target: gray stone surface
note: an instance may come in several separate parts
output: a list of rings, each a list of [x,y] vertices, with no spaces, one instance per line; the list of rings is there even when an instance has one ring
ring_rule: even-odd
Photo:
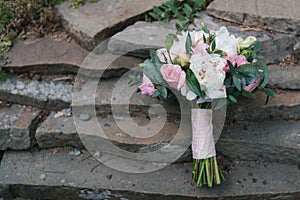
[[[64,152],[54,154],[50,151],[30,152],[17,152],[7,151],[0,167],[0,182],[1,184],[10,186],[10,192],[16,197],[39,199],[105,199],[171,199],[196,199],[203,198],[218,199],[222,198],[231,199],[235,198],[242,199],[270,199],[274,198],[287,199],[295,199],[299,198],[299,193],[300,175],[297,165],[276,164],[266,163],[257,164],[253,162],[238,162],[234,163],[235,166],[230,174],[226,174],[226,180],[221,186],[217,186],[211,189],[205,187],[197,188],[191,185],[191,164],[171,165],[161,170],[145,174],[133,174],[123,173],[111,169],[95,161],[88,155],[83,155],[74,160],[74,157]],[[41,174],[45,174],[47,179],[43,180],[39,178]]]
[[[59,110],[69,106],[71,104],[72,86],[70,83],[65,82],[61,81],[43,80],[39,81],[35,80],[28,80],[12,77],[10,77],[5,80],[0,81],[0,100],[5,100],[5,101],[34,106],[40,108]]]
[[[300,163],[300,122],[298,121],[291,122],[283,121],[264,121],[266,122],[250,123],[235,123],[225,128],[222,133],[221,137],[217,144],[217,151],[222,155],[228,156],[236,159],[249,160],[264,160],[285,163],[292,163],[296,164]]]
[[[40,148],[73,147],[82,148],[89,143],[85,142],[89,140],[85,137],[91,137],[95,143],[101,135],[94,134],[95,128],[99,125],[105,133],[105,141],[98,141],[109,144],[109,139],[115,145],[127,151],[134,152],[148,152],[160,148],[171,141],[178,132],[180,121],[176,120],[168,121],[161,130],[152,137],[146,138],[141,138],[132,136],[122,130],[119,125],[121,124],[121,127],[133,125],[128,118],[118,118],[118,116],[106,118],[98,117],[96,121],[90,118],[91,123],[84,127],[77,123],[77,130],[75,127],[73,117],[65,117],[63,116],[55,118],[55,114],[53,111],[49,116],[41,125],[37,130],[36,137],[38,144]],[[219,139],[217,145],[217,149],[220,154],[234,158],[250,160],[255,160],[278,161],[284,163],[300,163],[300,125],[299,121],[290,122],[284,121],[245,122],[241,121],[236,123],[225,126]],[[141,126],[145,125],[149,123],[149,119],[141,117],[133,117],[134,122]],[[179,162],[186,161],[191,161],[191,153],[189,149],[185,154],[180,157]],[[87,136],[78,137],[77,131],[83,129]],[[179,137],[183,140],[187,139],[188,133]],[[83,144],[79,138],[84,138]],[[112,153],[110,151],[101,153]]]
[[[257,121],[262,122],[272,120],[300,120],[300,94],[296,89],[295,91],[289,90],[281,90],[280,92],[276,93],[275,97],[270,97],[267,105],[265,105],[267,99],[265,95],[260,92],[256,94],[257,98],[253,99],[240,98],[238,104],[230,104],[227,108],[227,121]]]
[[[80,67],[81,67],[79,73],[92,78],[96,77],[100,77],[100,73],[101,74],[101,78],[106,78],[119,77],[134,67],[143,62],[143,59],[131,56],[119,55],[114,54],[107,52],[107,51],[100,54],[96,51],[93,51],[87,56],[83,62]]]
[[[52,112],[47,118],[39,127],[36,132],[35,136],[38,144],[40,148],[44,148],[65,147],[75,147],[82,148],[83,146],[78,135],[75,127],[73,122],[73,118],[71,117],[65,117],[63,116],[55,118],[55,112]]]
[[[215,0],[208,6],[207,11],[210,14],[218,18],[250,26],[258,26],[267,29],[275,30],[281,32],[286,32],[296,34],[300,34],[300,16],[299,12],[300,2],[297,0],[288,0],[284,1],[276,0],[229,0],[225,1],[221,0]]]
[[[117,32],[125,28],[129,25],[139,20],[143,19],[145,11],[151,10],[154,5],[160,6],[166,0],[156,0],[152,1],[144,0],[102,0],[95,3],[87,3],[83,6],[76,9],[69,8],[69,2],[65,2],[57,6],[58,12],[62,17],[64,26],[69,33],[77,40],[77,42],[87,49],[92,50],[99,42],[104,40],[108,38]]]
[[[37,119],[41,111],[35,108],[17,105],[13,105],[10,107],[0,107],[0,150],[12,149],[17,150],[21,150],[30,148],[34,143],[34,135],[38,120]]]
[[[49,75],[54,74],[75,74],[80,68],[80,72],[90,77],[94,77],[99,73],[103,73],[102,77],[107,78],[116,76],[120,76],[137,64],[142,62],[142,60],[134,57],[115,55],[105,51],[106,47],[100,46],[91,53],[90,53],[81,47],[72,40],[69,42],[65,40],[58,40],[48,37],[43,38],[32,41],[17,41],[12,48],[6,55],[11,63],[7,65],[0,66],[4,69],[8,70],[12,70],[17,73],[25,73],[29,72],[36,74],[45,74]]]
[[[273,87],[284,89],[300,89],[300,66],[284,67],[273,65],[275,66],[269,66],[269,85],[271,85]]]
[[[113,36],[109,41],[108,46],[108,51],[119,54],[123,54],[127,53],[131,55],[139,56],[144,58],[149,56],[149,50],[144,49],[155,49],[164,47],[164,42],[165,38],[168,33],[175,33],[175,25],[176,21],[172,20],[170,24],[164,25],[159,22],[148,23],[146,22],[138,22]],[[238,37],[246,38],[248,36],[255,36],[262,44],[262,48],[261,53],[265,58],[261,61],[269,64],[270,63],[277,63],[283,59],[288,53],[292,51],[294,46],[296,42],[296,37],[291,35],[285,34],[271,34],[267,32],[248,31],[242,31],[241,28],[242,27],[229,25],[221,21],[216,20],[208,15],[204,12],[201,12],[200,18],[195,19],[196,30],[200,28],[200,23],[205,22],[208,28],[212,30],[218,30],[221,26],[225,25],[228,27],[229,31]]]
[[[57,73],[76,73],[81,63],[88,54],[88,51],[82,48],[72,40],[71,42],[64,40],[59,41],[49,37],[43,37],[45,38],[38,39],[34,41],[17,41],[12,48],[6,55],[11,63],[7,65],[1,66],[5,69],[11,69],[16,72],[27,72],[29,71],[33,73],[37,72],[38,73],[52,74]]]

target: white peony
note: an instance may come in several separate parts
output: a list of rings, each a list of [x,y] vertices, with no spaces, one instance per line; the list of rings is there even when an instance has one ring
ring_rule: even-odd
[[[226,90],[223,83],[226,75],[224,70],[222,69],[224,68],[226,64],[226,60],[221,58],[219,55],[213,54],[207,54],[203,56],[196,54],[191,57],[190,63],[190,68],[195,75],[197,79],[199,82],[201,88],[205,93],[205,99],[209,100],[214,99],[221,98],[225,98],[226,96]]]
[[[237,55],[239,51],[239,41],[235,36],[230,34],[226,27],[221,27],[216,33],[216,39],[215,37],[216,44],[216,48],[221,50],[227,53],[227,56],[233,55]]]

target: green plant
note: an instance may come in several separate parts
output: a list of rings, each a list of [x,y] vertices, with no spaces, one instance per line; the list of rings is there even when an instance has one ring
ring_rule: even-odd
[[[55,16],[53,6],[64,1],[65,0],[1,0],[0,3],[0,53],[5,51],[12,46],[12,41],[17,37],[24,38],[26,31],[30,30],[36,34],[37,36],[41,36],[47,33],[52,31],[57,25],[58,21]]]
[[[183,30],[187,30],[189,25],[193,23],[195,18],[199,16],[200,15],[200,11],[206,8],[207,6],[211,1],[212,0],[169,0],[162,5],[158,7],[156,6],[153,7],[153,11],[149,12],[145,17],[147,22],[156,21],[161,21],[165,23],[167,23],[172,19],[177,19],[181,22],[176,24],[176,29],[179,31]]]
[[[84,5],[86,1],[93,3],[98,2],[98,0],[70,0],[70,5],[72,8],[76,8],[80,6],[80,5]]]
[[[6,79],[6,75],[4,71],[3,71],[1,67],[0,68],[0,80],[2,80]]]

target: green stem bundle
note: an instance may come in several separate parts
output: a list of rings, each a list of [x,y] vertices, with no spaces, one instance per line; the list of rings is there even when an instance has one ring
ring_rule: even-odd
[[[192,180],[192,184],[196,186],[200,186],[207,185],[208,187],[212,187],[214,183],[215,184],[221,184],[222,180],[224,180],[224,176],[218,164],[217,158],[215,157],[210,157],[212,158],[202,159],[194,159],[193,162]]]

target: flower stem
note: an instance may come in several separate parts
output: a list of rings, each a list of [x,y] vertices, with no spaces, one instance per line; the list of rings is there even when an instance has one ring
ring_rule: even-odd
[[[193,162],[193,171],[192,184],[196,186],[208,185],[206,186],[211,187],[215,184],[221,184],[222,180],[224,180],[224,176],[219,166],[218,165],[217,158],[215,157],[210,157],[212,158],[202,159],[194,159]]]

